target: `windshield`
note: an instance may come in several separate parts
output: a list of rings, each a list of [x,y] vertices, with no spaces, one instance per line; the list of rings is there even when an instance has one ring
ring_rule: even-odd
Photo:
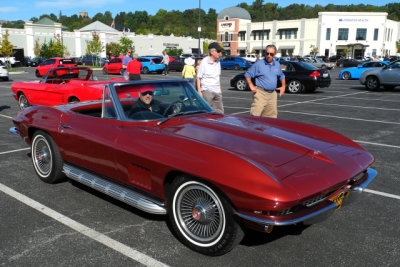
[[[212,109],[188,82],[184,81],[155,81],[151,82],[131,83],[118,84],[114,86],[118,97],[118,101],[125,118],[129,120],[153,120],[173,117],[177,117],[192,114],[205,112],[212,112]]]

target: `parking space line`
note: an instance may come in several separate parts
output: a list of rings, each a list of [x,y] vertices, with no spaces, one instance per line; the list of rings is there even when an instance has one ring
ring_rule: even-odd
[[[24,148],[20,149],[12,150],[10,151],[0,152],[0,155],[5,154],[17,152],[31,149],[29,148]]]
[[[8,118],[11,119],[13,118],[10,116],[5,115],[1,114],[0,115],[2,117]]]
[[[372,109],[377,110],[394,111],[400,111],[400,109],[391,108],[387,108],[369,107],[362,106],[346,105],[339,104],[323,103],[319,103],[313,102],[309,104],[323,105],[338,106],[343,107],[347,107],[363,109]]]
[[[295,114],[307,115],[314,116],[327,117],[334,118],[351,120],[362,121],[380,123],[387,124],[400,125],[400,122],[394,122],[375,120],[361,119],[359,118],[345,117],[329,115],[319,114],[313,113],[309,113],[294,111],[289,111],[279,110],[278,112],[290,113]]]
[[[393,148],[397,148],[400,149],[400,146],[391,145],[379,143],[369,142],[367,141],[353,140],[354,142],[366,144],[371,145],[381,146]]]
[[[364,191],[369,193],[378,195],[382,196],[396,199],[400,200],[400,196],[392,194],[382,192],[369,189],[364,189]]]
[[[316,99],[306,101],[302,101],[294,103],[291,103],[278,106],[281,107],[292,105],[307,103],[312,102],[324,100],[338,98],[353,95],[360,94],[364,94],[369,92],[356,92],[358,93],[353,93],[341,95],[328,97]]]
[[[0,191],[6,194],[30,207],[59,222],[72,229],[122,254],[131,259],[147,266],[168,266],[156,260],[147,255],[140,252],[107,236],[88,227],[63,215],[52,209],[8,187],[1,183],[0,184]]]
[[[346,97],[349,99],[355,99],[362,100],[373,101],[377,101],[390,102],[399,103],[399,100],[395,101],[397,100],[392,100],[378,99],[374,98],[376,99],[359,98],[355,97]]]

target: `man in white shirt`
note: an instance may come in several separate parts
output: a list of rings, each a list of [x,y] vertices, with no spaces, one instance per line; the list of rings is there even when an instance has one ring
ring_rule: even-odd
[[[163,63],[165,64],[164,72],[163,70],[163,75],[168,75],[168,70],[169,60],[169,56],[165,50],[163,52],[163,60],[160,62]]]
[[[198,92],[215,111],[220,113],[224,113],[222,98],[222,94],[220,82],[221,66],[219,60],[221,53],[222,49],[217,42],[213,42],[208,46],[209,52],[209,56],[203,59],[199,67],[197,74],[197,88]]]

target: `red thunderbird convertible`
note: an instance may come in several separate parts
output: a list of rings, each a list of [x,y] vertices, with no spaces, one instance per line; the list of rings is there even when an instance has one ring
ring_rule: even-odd
[[[42,181],[49,183],[58,182],[68,177],[147,212],[155,214],[166,214],[177,237],[191,249],[207,255],[221,255],[231,250],[243,238],[245,226],[268,233],[278,226],[301,223],[308,224],[316,223],[356,198],[375,177],[377,172],[370,168],[374,160],[373,156],[353,141],[338,133],[317,126],[291,121],[242,115],[225,115],[214,112],[190,84],[182,80],[113,82],[104,86],[102,100],[76,103],[54,107],[44,106],[32,106],[21,111],[13,120],[15,127],[9,130],[18,134],[30,145],[34,170]]]
[[[97,100],[102,99],[102,96],[104,84],[111,82],[109,81],[99,81],[93,80],[92,71],[90,68],[84,67],[57,67],[49,70],[45,76],[39,81],[13,83],[11,87],[14,97],[19,103],[20,110],[32,105],[44,105],[51,106],[75,102],[91,100]],[[123,80],[119,78],[112,78],[112,80]]]

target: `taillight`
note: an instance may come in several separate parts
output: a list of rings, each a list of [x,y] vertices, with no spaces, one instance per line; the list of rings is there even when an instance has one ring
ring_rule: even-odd
[[[154,61],[152,59],[150,65],[153,65],[154,63]]]
[[[320,77],[321,76],[319,72],[316,70],[312,72],[309,76],[310,77]]]
[[[7,69],[7,68],[3,66],[2,69]]]

